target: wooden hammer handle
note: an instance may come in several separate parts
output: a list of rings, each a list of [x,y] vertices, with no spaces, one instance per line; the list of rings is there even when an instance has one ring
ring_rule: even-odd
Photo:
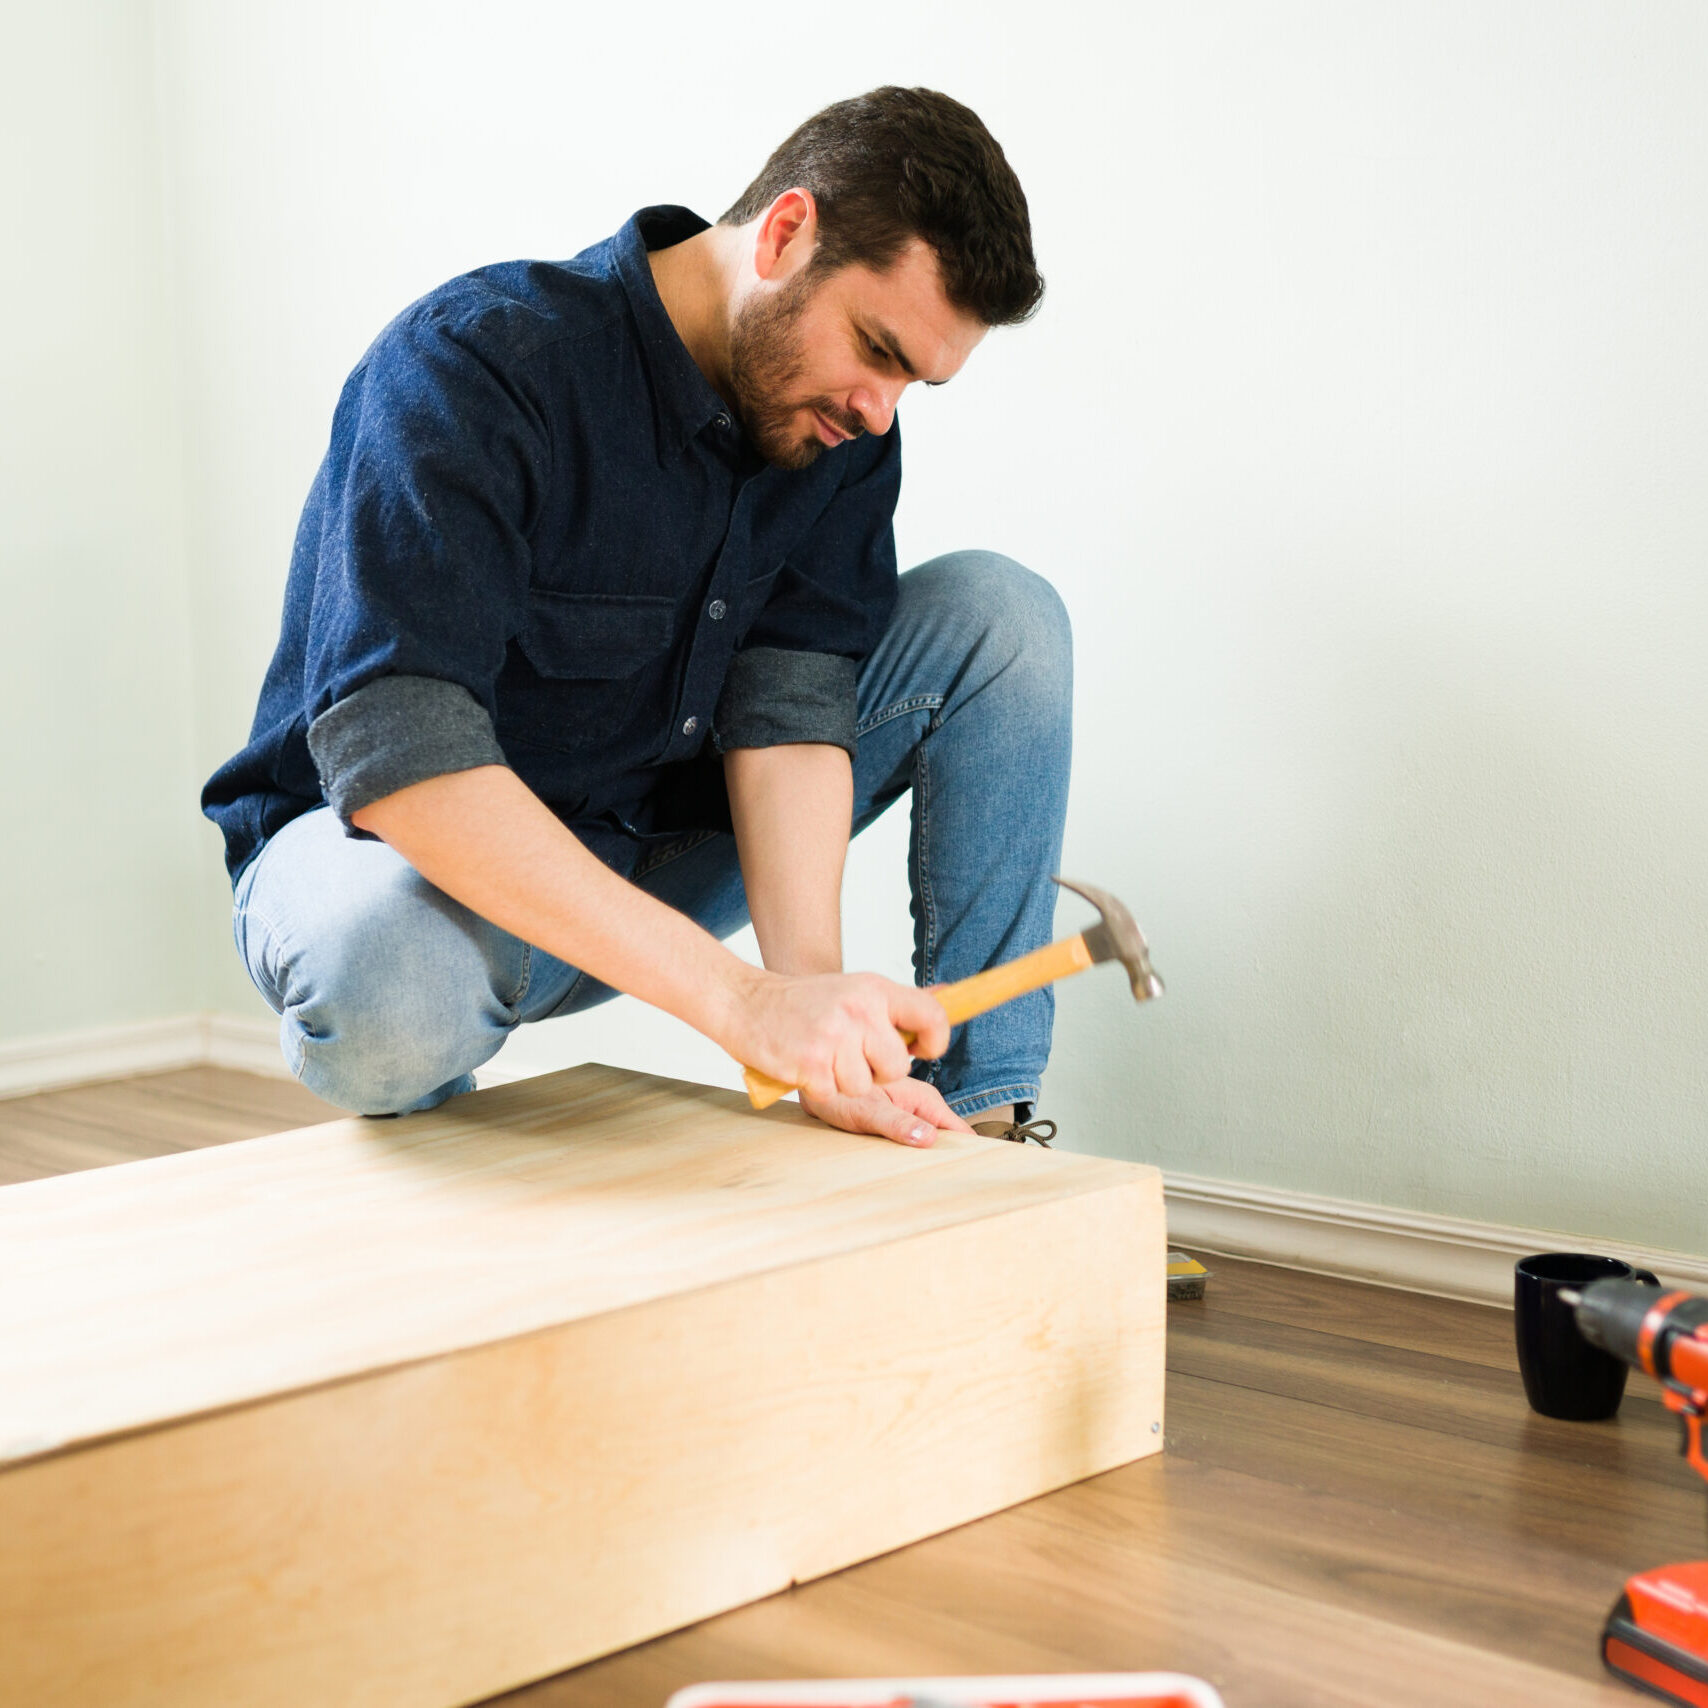
[[[1047,945],[1012,961],[933,991],[953,1026],[995,1008],[1016,997],[1092,966],[1092,959],[1082,934]],[[749,1067],[743,1067],[743,1077],[753,1108],[763,1110],[795,1088]],[[904,1040],[911,1046],[914,1034],[902,1033]]]
[[[1050,944],[1014,960],[940,988],[934,992],[948,1014],[951,1025],[958,1025],[1028,992],[1092,966],[1093,962],[1082,933]]]
[[[773,1078],[749,1066],[743,1066],[744,1084],[749,1096],[752,1107],[756,1110],[763,1110],[778,1101],[790,1091],[796,1088],[782,1081]]]

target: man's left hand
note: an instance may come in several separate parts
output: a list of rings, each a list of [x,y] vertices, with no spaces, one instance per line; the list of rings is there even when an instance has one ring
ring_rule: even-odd
[[[801,1092],[801,1105],[816,1118],[845,1131],[881,1137],[922,1149],[934,1144],[937,1129],[971,1133],[971,1127],[950,1109],[936,1088],[921,1080],[906,1077],[879,1085],[862,1097],[835,1096],[819,1099]]]

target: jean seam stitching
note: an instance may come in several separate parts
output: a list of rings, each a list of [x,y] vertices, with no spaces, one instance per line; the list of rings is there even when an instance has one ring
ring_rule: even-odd
[[[317,1041],[309,1027],[298,1017],[293,1018],[289,1012],[289,1004],[282,988],[279,997],[280,1007],[275,1011],[280,1021],[280,1053],[294,1080],[302,1084],[307,1065],[308,1046]],[[286,936],[267,915],[252,906],[244,905],[233,911],[246,922],[254,921],[263,928],[278,958],[281,975],[290,952]],[[287,1027],[299,1044],[294,1065],[285,1049]],[[244,954],[245,966],[249,970],[249,956]],[[289,982],[282,976],[281,986]],[[253,970],[249,973],[254,983]]]
[[[252,921],[260,925],[266,934],[270,947],[274,950],[278,960],[281,974],[290,952],[285,935],[270,917],[254,907],[245,905],[234,909],[234,930],[238,918],[247,923]],[[284,996],[280,994],[281,1007],[277,1012],[283,1014]],[[245,966],[249,971],[249,956],[244,954]]]
[[[511,1030],[519,1023],[520,1011],[530,983],[533,945],[523,939],[520,975],[505,1006],[518,1017],[511,1024]]]
[[[634,881],[657,870],[707,841],[723,833],[716,829],[702,829],[688,834],[639,862],[630,875],[630,883]]]
[[[944,704],[944,696],[933,694],[915,696],[882,709],[856,724],[856,737],[869,733],[874,729],[897,717],[921,710],[937,711]]]
[[[964,1113],[964,1105],[973,1102],[980,1102],[980,1108],[970,1112],[977,1114],[986,1109],[1017,1101],[1037,1102],[1038,1088],[1034,1082],[1017,1082],[1012,1084],[969,1093],[957,1094],[955,1098],[948,1100],[957,1113]]]

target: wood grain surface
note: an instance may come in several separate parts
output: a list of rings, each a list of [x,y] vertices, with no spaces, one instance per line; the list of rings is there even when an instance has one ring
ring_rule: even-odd
[[[464,1097],[427,1114],[388,1122],[351,1117],[283,1134],[0,1189],[0,1463],[526,1333],[665,1296],[1116,1187],[1137,1177],[1131,1165],[1052,1153],[949,1132],[926,1150],[858,1139],[810,1121],[795,1104],[756,1115],[736,1093],[590,1065]]]
[[[1613,1423],[1563,1424],[1529,1414],[1515,1367],[1509,1312],[1207,1256],[1213,1274],[1205,1301],[1170,1307],[1167,1452],[508,1695],[504,1708],[660,1708],[672,1690],[702,1679],[1108,1668],[1174,1668],[1211,1678],[1232,1708],[1628,1706],[1643,1699],[1601,1672],[1595,1638],[1626,1574],[1708,1552],[1708,1492],[1677,1455],[1677,1428],[1639,1377]],[[257,1079],[255,1121],[275,1088]],[[24,1100],[40,1108],[74,1092]],[[171,1094],[156,1080],[150,1104]]]
[[[588,1066],[475,1095],[406,1122],[347,1121],[0,1190],[0,1426],[14,1459],[0,1470],[0,1699],[49,1708],[452,1708],[1161,1450],[1164,1242],[1157,1171],[953,1134],[925,1152],[831,1132],[792,1109],[758,1117],[734,1094]]]

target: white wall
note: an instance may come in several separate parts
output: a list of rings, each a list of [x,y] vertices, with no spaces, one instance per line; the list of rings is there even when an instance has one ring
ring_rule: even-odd
[[[273,635],[292,529],[343,376],[390,313],[450,272],[511,254],[567,255],[654,199],[719,210],[788,126],[824,101],[883,80],[944,86],[982,111],[1026,181],[1051,295],[1035,326],[994,335],[954,386],[906,405],[910,473],[899,528],[906,557],[971,543],[1005,548],[1053,577],[1079,621],[1078,744],[1066,870],[1126,895],[1151,935],[1168,1000],[1136,1011],[1107,971],[1066,986],[1046,1104],[1077,1145],[1205,1174],[1443,1213],[1708,1252],[1697,1175],[1708,1077],[1708,885],[1703,876],[1708,619],[1708,133],[1701,122],[1708,16],[1694,0],[1070,6],[870,4],[858,13],[659,4],[629,13],[557,5],[159,0],[197,635],[196,765],[204,773],[241,742]],[[624,1004],[518,1041],[506,1056],[571,1062],[589,1054],[709,1078],[724,1066],[683,1028]],[[854,955],[898,972],[907,960],[899,821],[856,852],[848,906]],[[201,839],[208,1001],[259,1011],[231,957],[210,828]]]
[[[205,932],[197,885],[196,775],[191,748],[191,661],[180,513],[179,433],[166,310],[159,143],[147,8],[117,0],[56,0],[55,5],[10,9],[0,65],[0,324],[0,729],[0,1043],[147,1020],[200,1006]]]

